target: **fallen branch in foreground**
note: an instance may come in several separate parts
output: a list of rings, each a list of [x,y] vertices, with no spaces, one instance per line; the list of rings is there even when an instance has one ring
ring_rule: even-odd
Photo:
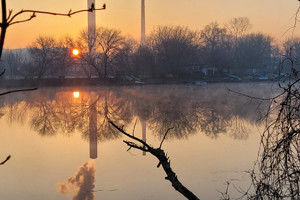
[[[164,150],[161,149],[162,144],[168,133],[171,129],[167,130],[159,148],[154,148],[144,141],[134,136],[129,134],[123,130],[124,129],[120,127],[116,125],[116,124],[109,120],[109,123],[114,127],[120,132],[123,134],[141,144],[139,144],[129,141],[124,140],[123,142],[127,144],[129,146],[129,150],[132,148],[138,149],[142,151],[148,152],[154,156],[159,160],[157,167],[158,168],[162,165],[163,168],[167,176],[165,179],[170,181],[171,182],[174,189],[176,190],[188,199],[191,200],[198,200],[200,199],[189,190],[178,180],[177,176],[170,166],[170,161],[166,154],[165,154]]]

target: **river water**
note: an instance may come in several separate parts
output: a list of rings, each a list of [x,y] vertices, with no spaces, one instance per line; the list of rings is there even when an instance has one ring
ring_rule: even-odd
[[[269,102],[256,100],[227,91],[229,89],[252,96],[264,98],[272,96],[275,91],[270,83],[261,83],[239,84],[209,84],[205,86],[181,86],[176,85],[152,86],[65,88],[41,88],[36,91],[6,95],[0,98],[0,128],[0,159],[3,160],[9,155],[13,156],[6,164],[0,167],[0,199],[6,200],[77,199],[134,200],[185,199],[174,190],[169,182],[164,179],[165,175],[162,168],[157,168],[158,161],[150,154],[129,148],[122,141],[128,139],[113,128],[109,123],[109,119],[121,126],[128,132],[146,141],[157,148],[168,128],[173,128],[167,135],[162,147],[170,158],[172,168],[177,174],[180,181],[201,199],[220,199],[221,193],[226,191],[228,181],[230,182],[229,191],[233,198],[242,196],[235,188],[247,190],[251,183],[247,171],[251,170],[256,160],[259,147],[260,134],[264,127],[261,118],[265,112]]]

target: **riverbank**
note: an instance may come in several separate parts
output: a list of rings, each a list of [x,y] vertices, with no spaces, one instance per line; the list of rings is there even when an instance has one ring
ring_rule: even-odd
[[[144,85],[144,84],[148,85],[173,84],[196,85],[200,86],[211,83],[223,83],[240,82],[238,83],[247,82],[269,82],[273,80],[249,80],[245,81],[241,80],[240,81],[234,80],[227,80],[219,79],[203,81],[197,80],[192,81],[192,80],[165,79],[145,79],[141,81],[133,81],[121,80],[113,79],[101,80],[97,78],[63,78],[65,79],[59,78],[44,78],[42,79],[0,79],[0,88],[8,88],[31,87],[49,87],[72,86],[100,86],[104,85],[108,86],[112,85],[120,85],[118,86],[127,85]]]

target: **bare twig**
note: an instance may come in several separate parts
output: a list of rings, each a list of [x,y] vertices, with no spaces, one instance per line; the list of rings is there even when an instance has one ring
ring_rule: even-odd
[[[5,69],[1,72],[0,77],[4,75],[6,71],[6,69]]]
[[[163,143],[166,138],[167,135],[169,131],[173,129],[174,128],[168,128],[168,129],[164,135],[164,136],[160,144],[159,148],[161,149]]]
[[[224,192],[222,192],[218,190],[217,191],[222,195],[221,200],[230,200],[230,196],[228,192],[229,190],[230,183],[228,180],[226,184],[227,186],[226,187],[226,191]]]
[[[294,33],[296,29],[297,25],[298,21],[299,23],[298,15],[299,17],[300,7],[299,5],[298,7],[295,14],[293,16],[294,18],[294,22],[293,26],[292,26],[285,31],[282,35],[284,36],[285,34],[291,30],[292,30],[292,36],[294,36]]]
[[[23,89],[13,90],[2,93],[0,93],[0,96],[2,96],[12,93],[22,92],[27,91],[31,91],[39,89],[37,88],[30,88],[28,89]]]
[[[11,157],[10,154],[4,161],[0,163],[0,165],[2,165],[6,163]]]
[[[228,92],[231,92],[238,95],[246,97],[253,100],[268,101],[275,99],[282,95],[284,93],[281,93],[273,97],[267,98],[265,98],[257,97],[246,94],[233,90],[229,88],[227,88]]]

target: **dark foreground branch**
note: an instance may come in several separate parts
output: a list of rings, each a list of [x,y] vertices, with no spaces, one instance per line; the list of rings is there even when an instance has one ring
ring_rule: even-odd
[[[92,12],[96,11],[105,10],[106,8],[106,3],[105,5],[104,3],[102,8],[95,8],[93,4],[92,4],[90,8],[86,9],[79,10],[75,11],[69,10],[69,12],[65,13],[61,13],[45,11],[35,10],[22,10],[11,16],[12,10],[10,10],[10,14],[8,18],[7,19],[9,25],[11,25],[24,22],[29,21],[36,17],[36,14],[52,15],[57,16],[61,16],[70,17],[73,15],[84,12]],[[16,21],[14,21],[15,18],[25,13],[29,13],[31,14],[27,19]]]
[[[13,10],[8,10],[7,12],[6,4],[6,0],[1,0],[2,21],[0,23],[1,32],[0,33],[0,57],[1,59],[5,39],[7,28],[12,25],[26,22],[30,21],[35,18],[37,14],[59,16],[70,17],[79,13],[86,12],[92,12],[96,11],[105,10],[106,8],[106,4],[103,4],[102,8],[95,8],[95,5],[92,3],[88,9],[84,9],[75,11],[69,10],[69,12],[65,13],[50,12],[46,11],[36,10],[22,10],[14,14],[13,15]],[[28,17],[17,20],[17,18],[24,16],[22,15],[25,14],[31,14]]]
[[[149,144],[138,138],[127,133],[120,127],[115,124],[111,121],[108,122],[120,132],[130,138],[134,140],[136,142],[124,141],[130,148],[133,148],[148,152],[154,156],[159,160],[159,164],[157,166],[158,168],[161,164],[167,176],[165,179],[170,181],[171,182],[174,189],[190,200],[199,200],[199,198],[183,185],[178,179],[176,174],[172,169],[170,165],[170,161],[165,152],[160,148],[154,148],[149,145]],[[137,142],[139,143],[134,143]]]
[[[28,89],[23,89],[13,90],[2,93],[0,93],[0,96],[2,96],[12,93],[22,92],[27,91],[31,91],[39,89],[37,88],[30,88]]]
[[[0,165],[4,165],[11,157],[10,154],[4,161],[0,163]]]

